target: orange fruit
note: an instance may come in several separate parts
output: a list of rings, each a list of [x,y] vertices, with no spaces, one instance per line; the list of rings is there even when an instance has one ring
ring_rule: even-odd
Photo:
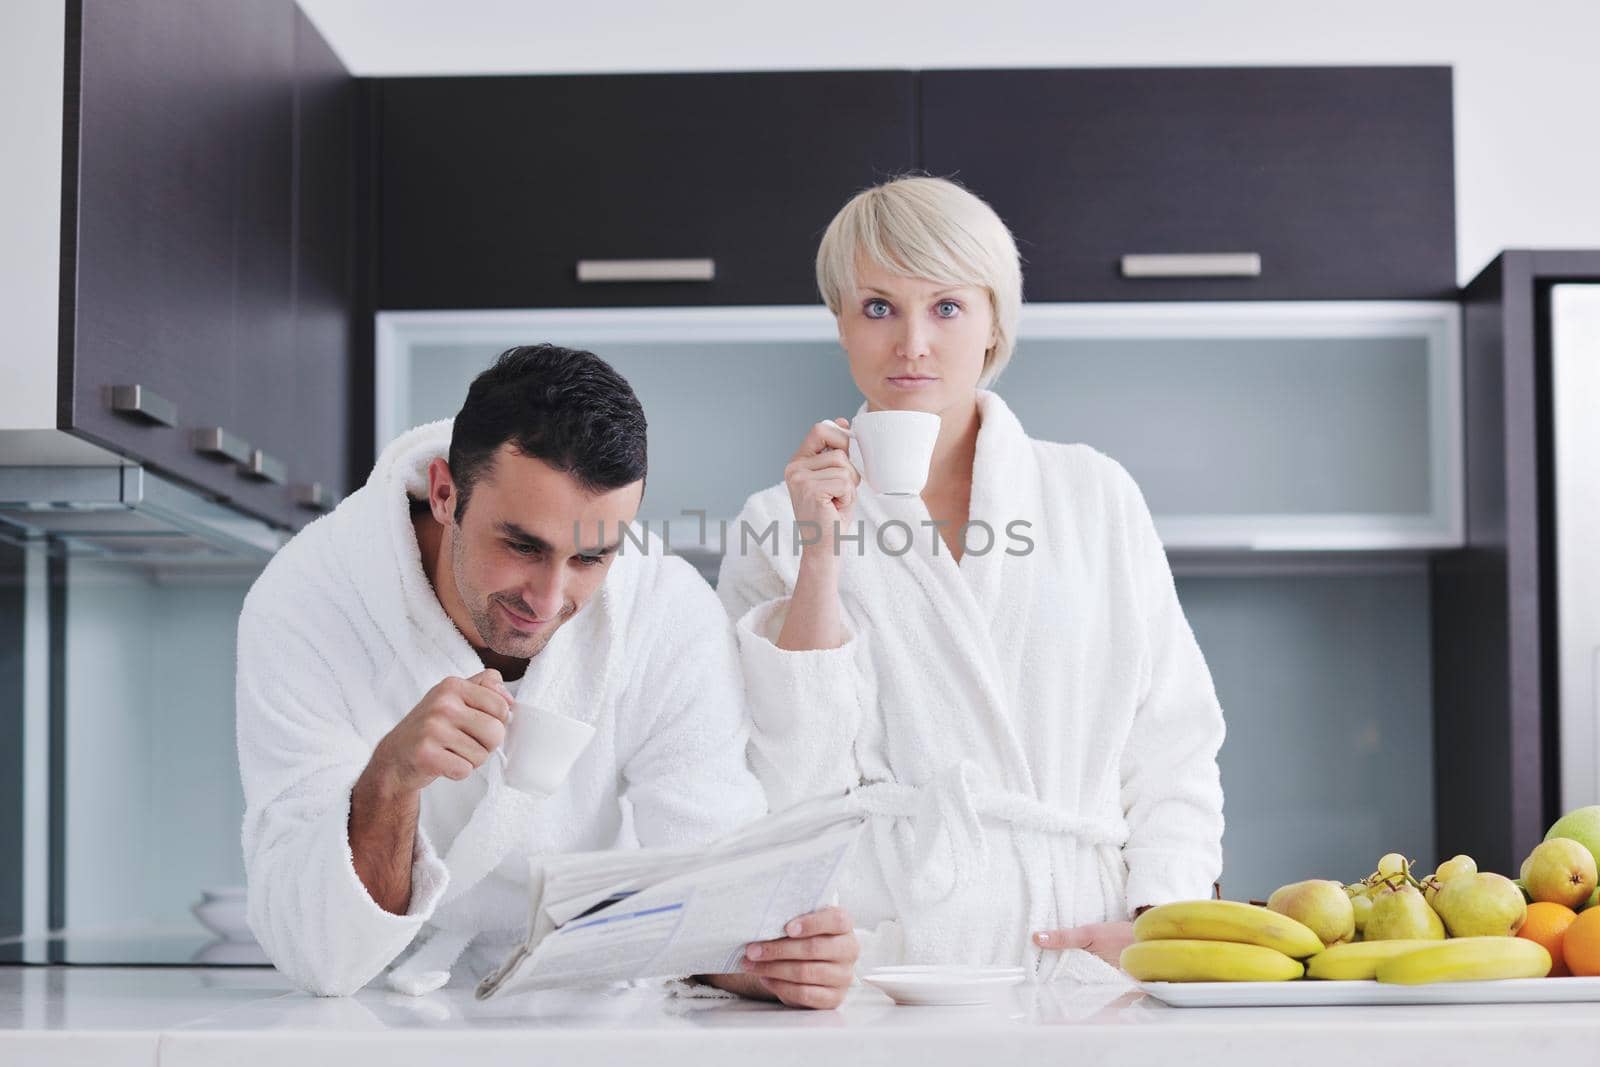
[[[1568,926],[1562,943],[1563,957],[1567,968],[1571,974],[1581,976],[1600,976],[1600,909],[1586,909]]]
[[[1567,906],[1552,902],[1536,902],[1527,906],[1526,919],[1516,936],[1537,942],[1549,952],[1553,963],[1549,976],[1567,976],[1574,972],[1567,966],[1565,946],[1570,929],[1579,916]],[[1600,967],[1600,940],[1594,940],[1593,945],[1595,966]],[[1600,928],[1596,928],[1594,936],[1600,935]],[[1600,973],[1595,970],[1586,973]]]

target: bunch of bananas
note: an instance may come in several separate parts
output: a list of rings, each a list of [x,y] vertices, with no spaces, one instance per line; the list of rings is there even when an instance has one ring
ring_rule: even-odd
[[[1339,944],[1326,948],[1309,926],[1266,908],[1234,901],[1204,900],[1161,905],[1144,912],[1134,923],[1135,942],[1121,953],[1121,967],[1140,981],[1285,981],[1304,977],[1329,980],[1373,980],[1401,984],[1541,977],[1553,966],[1549,952],[1536,942],[1520,938],[1495,936],[1455,938],[1443,941],[1430,939],[1369,941]]]
[[[1301,960],[1322,951],[1323,945],[1311,929],[1296,920],[1261,907],[1233,901],[1203,900],[1160,905],[1142,913],[1134,922],[1135,943],[1126,948],[1119,959],[1123,970],[1140,981],[1280,981],[1301,978],[1305,969]]]

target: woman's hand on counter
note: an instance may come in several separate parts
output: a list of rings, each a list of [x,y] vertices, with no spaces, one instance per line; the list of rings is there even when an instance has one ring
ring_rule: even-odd
[[[1134,941],[1132,921],[1088,924],[1072,928],[1035,932],[1034,942],[1042,948],[1053,950],[1082,949],[1095,955],[1114,967],[1119,967],[1121,951]]]

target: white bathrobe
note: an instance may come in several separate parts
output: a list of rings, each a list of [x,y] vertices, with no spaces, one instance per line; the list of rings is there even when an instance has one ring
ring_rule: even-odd
[[[449,421],[411,430],[384,450],[368,482],[330,514],[310,524],[272,560],[245,600],[239,627],[237,688],[238,744],[246,807],[243,834],[250,927],[274,963],[299,986],[316,994],[347,994],[368,982],[418,938],[419,947],[389,978],[394,987],[415,993],[440,983],[469,941],[477,937],[484,961],[525,930],[527,862],[530,855],[607,848],[617,843],[625,798],[637,840],[644,845],[683,845],[710,839],[763,814],[766,802],[746,760],[747,733],[733,637],[713,592],[685,561],[625,544],[593,599],[559,629],[513,689],[520,699],[593,724],[598,732],[559,791],[543,802],[504,786],[496,757],[462,783],[440,778],[423,791],[408,913],[393,915],[375,905],[354,870],[347,831],[351,789],[381,738],[443,677],[475,675],[485,666],[442,608],[422,568],[408,498],[426,498],[428,462],[448,452]]]
[[[1082,951],[1042,954],[1030,941],[1032,931],[1128,918],[1134,907],[1208,896],[1221,868],[1222,796],[1216,759],[1225,728],[1209,673],[1180,607],[1160,541],[1138,488],[1122,466],[1090,447],[1031,441],[998,395],[982,391],[969,519],[990,525],[994,546],[975,528],[958,566],[935,533],[922,499],[880,497],[863,484],[852,521],[865,522],[863,544],[844,544],[840,591],[848,641],[839,649],[792,652],[776,648],[799,565],[791,500],[782,483],[748,499],[739,528],[729,530],[718,592],[736,625],[753,726],[751,757],[775,810],[810,795],[850,790],[874,822],[840,893],[863,935],[862,965],[949,962],[1025,965],[1045,979],[1117,980],[1117,973]],[[908,530],[916,535],[910,551],[897,556]],[[780,536],[760,539],[775,520]]]

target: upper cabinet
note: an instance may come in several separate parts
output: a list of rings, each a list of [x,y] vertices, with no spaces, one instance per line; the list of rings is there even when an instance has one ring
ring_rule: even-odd
[[[1451,76],[1449,68],[1364,68],[999,70],[926,72],[920,75],[920,166],[932,174],[954,176],[989,201],[1015,232],[1022,253],[1027,297],[1039,301],[1329,299],[1453,299],[1456,291]]]
[[[379,307],[396,309],[788,304],[816,303],[811,262],[826,223],[854,191],[912,169],[955,177],[993,204],[1018,237],[1030,301],[1454,299],[1455,267],[1451,73],[1448,68],[1358,68],[1013,70],[385,79],[381,84],[381,257]]]
[[[287,413],[294,437],[286,446],[292,477],[294,503],[303,513],[329,506],[348,488],[352,407],[371,403],[365,395],[357,401],[352,392],[353,360],[358,345],[354,310],[363,303],[356,286],[356,270],[365,261],[357,253],[356,216],[370,197],[355,194],[362,179],[356,154],[367,147],[358,113],[358,86],[312,24],[296,8],[296,149],[294,251],[294,332],[292,364],[296,383],[294,401]]]
[[[393,309],[786,304],[816,304],[813,259],[822,230],[838,207],[855,192],[914,166],[914,75],[905,71],[681,75],[432,78],[386,80],[381,84],[381,229],[380,306]]]
[[[86,0],[69,6],[64,245],[76,283],[63,290],[62,387],[57,425],[281,525],[298,525],[313,513],[297,504],[309,485],[322,484],[331,497],[345,478],[352,250],[348,234],[356,197],[351,140],[355,85],[291,0],[217,6],[200,0]]]

